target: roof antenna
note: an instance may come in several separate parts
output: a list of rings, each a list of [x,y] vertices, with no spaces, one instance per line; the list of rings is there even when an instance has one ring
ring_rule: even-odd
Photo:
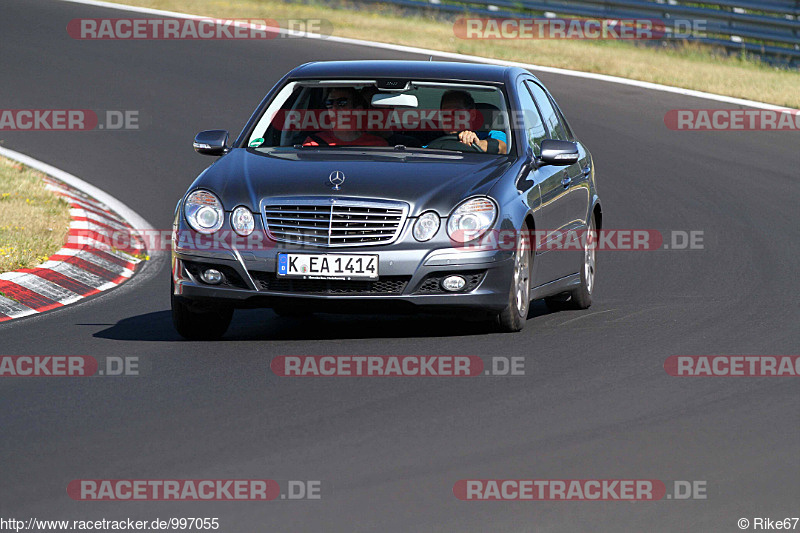
[[[434,56],[430,55],[429,58],[429,62],[432,62],[432,57]]]

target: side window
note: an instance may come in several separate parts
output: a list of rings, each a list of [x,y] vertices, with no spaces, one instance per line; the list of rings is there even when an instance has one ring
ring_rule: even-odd
[[[551,97],[551,101],[553,104],[558,116],[560,122],[567,136],[567,140],[572,141],[576,141],[574,134],[569,125],[563,113],[557,103]]]
[[[542,113],[543,118],[552,139],[561,140],[570,140],[563,123],[560,120],[546,92],[536,83],[526,82],[531,91]]]
[[[519,127],[523,129],[528,143],[536,156],[541,155],[540,145],[542,140],[546,138],[547,134],[540,115],[530,93],[523,82],[518,87],[518,95],[520,100],[522,115],[521,122],[517,116],[514,121],[514,127]]]

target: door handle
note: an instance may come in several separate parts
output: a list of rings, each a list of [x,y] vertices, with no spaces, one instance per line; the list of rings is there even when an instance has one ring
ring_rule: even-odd
[[[570,186],[572,179],[570,176],[563,178],[561,181],[561,183],[564,188],[568,188]]]

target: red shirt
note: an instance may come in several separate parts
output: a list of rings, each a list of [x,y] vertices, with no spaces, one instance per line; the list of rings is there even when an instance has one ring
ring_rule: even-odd
[[[335,146],[339,145],[344,146],[350,145],[363,146],[388,146],[388,142],[383,138],[372,134],[364,133],[356,139],[351,141],[342,140],[337,137],[330,131],[323,131],[314,135],[325,141],[330,146]],[[320,144],[310,137],[307,137],[303,143],[303,146],[319,146]]]

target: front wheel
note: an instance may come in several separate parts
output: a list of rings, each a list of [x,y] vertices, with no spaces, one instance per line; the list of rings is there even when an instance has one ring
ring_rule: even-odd
[[[495,317],[500,330],[504,332],[516,332],[521,330],[526,323],[530,302],[531,248],[528,236],[528,229],[525,224],[521,229],[514,258],[514,268],[509,295],[509,302],[507,307]]]
[[[222,337],[227,330],[231,322],[233,314],[233,309],[229,307],[214,306],[202,311],[194,310],[186,303],[172,294],[171,298],[172,318],[174,327],[181,336],[188,340],[216,340]]]

